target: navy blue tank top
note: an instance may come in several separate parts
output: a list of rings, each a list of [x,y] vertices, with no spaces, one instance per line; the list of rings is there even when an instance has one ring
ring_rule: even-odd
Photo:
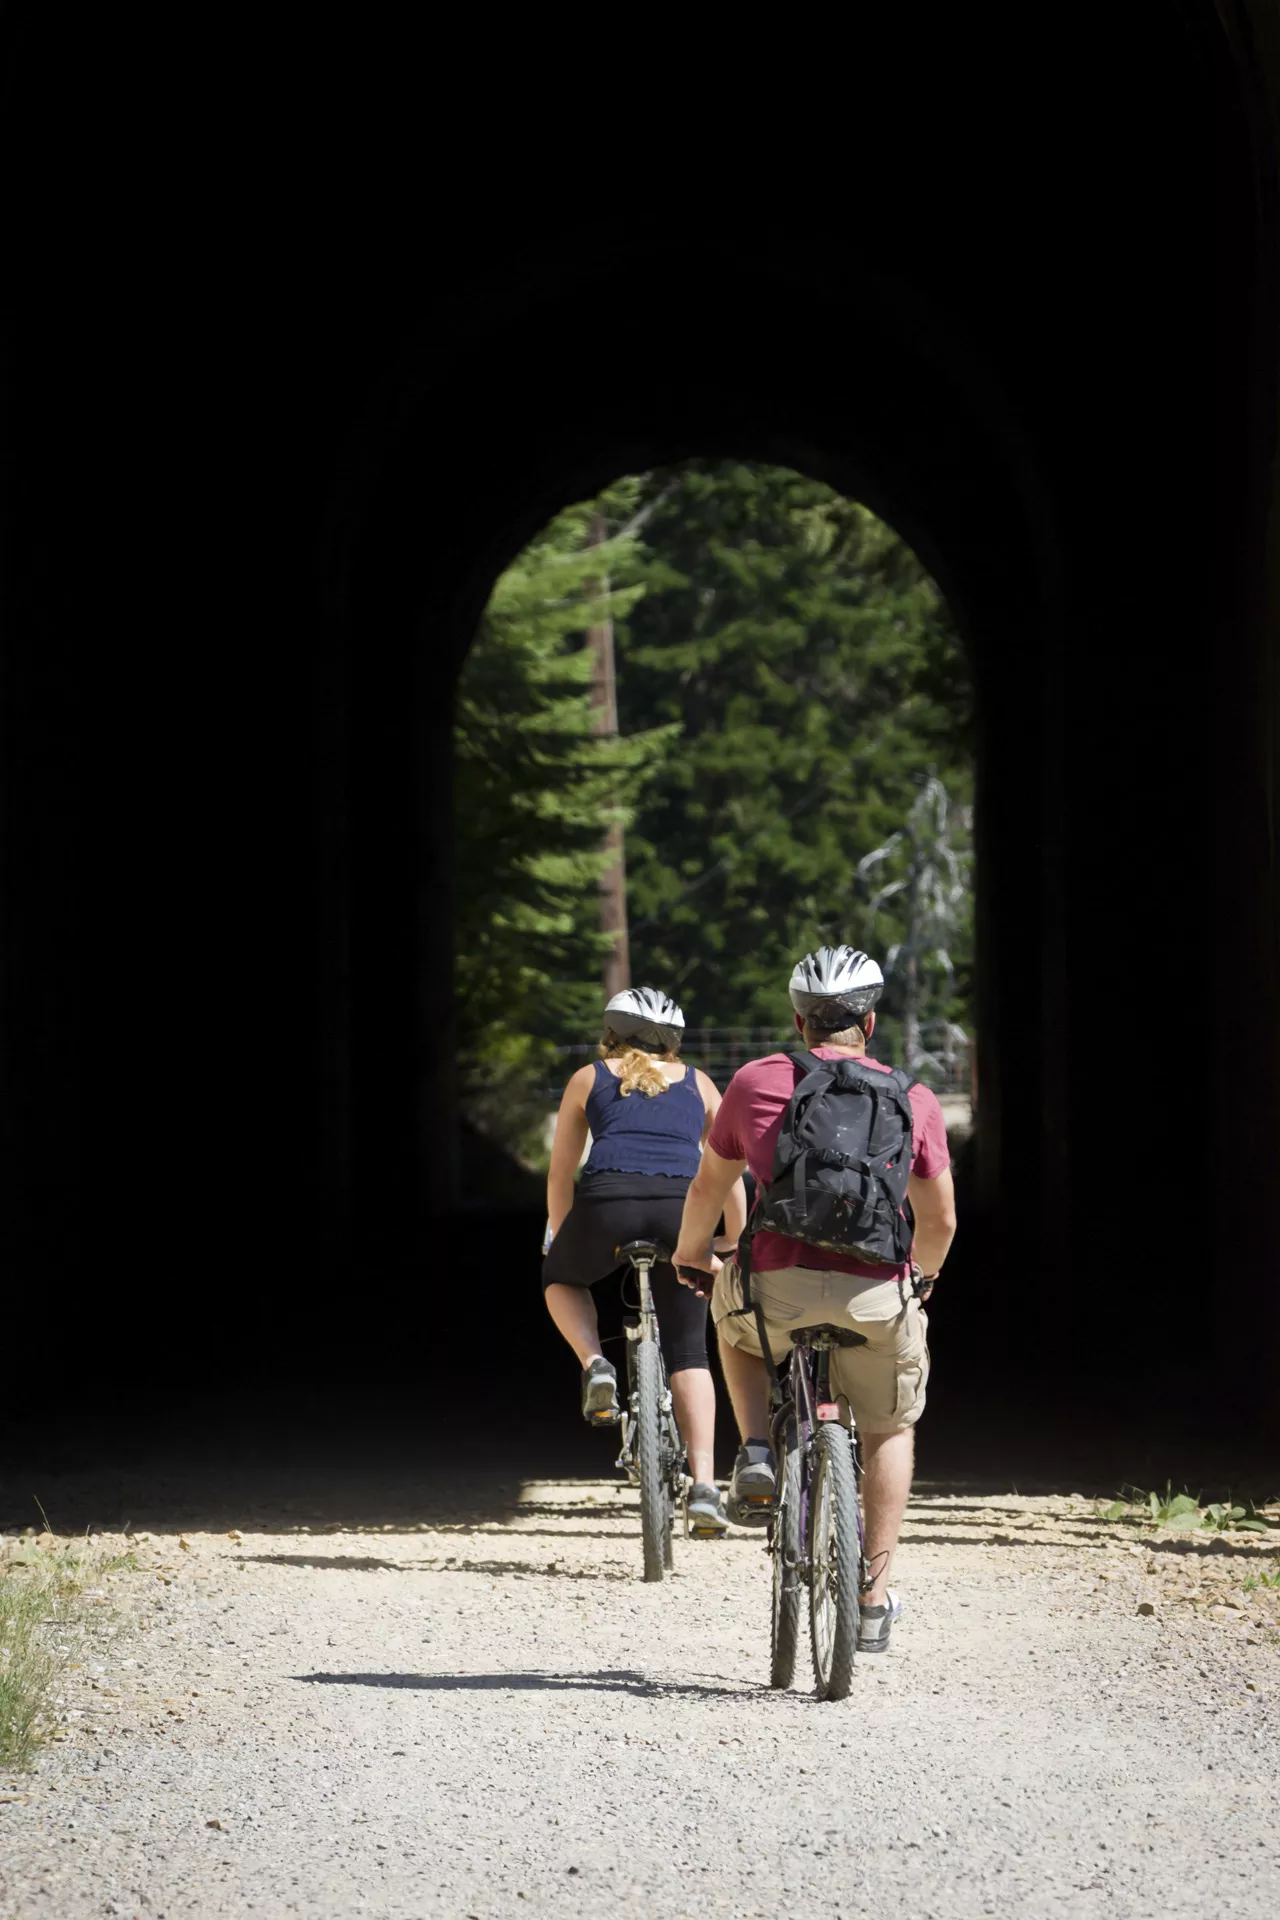
[[[650,1097],[638,1091],[622,1096],[619,1077],[611,1072],[604,1061],[595,1062],[595,1083],[585,1105],[593,1141],[583,1173],[584,1178],[604,1171],[692,1178],[698,1171],[705,1109],[693,1068],[687,1066],[683,1080],[670,1084],[663,1093]]]

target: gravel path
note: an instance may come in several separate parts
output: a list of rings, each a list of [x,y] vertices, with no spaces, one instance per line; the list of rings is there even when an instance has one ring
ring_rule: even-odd
[[[768,1564],[757,1537],[677,1545],[677,1576],[662,1589],[640,1583],[636,1496],[604,1482],[556,1481],[405,1494],[406,1520],[360,1531],[326,1525],[323,1508],[243,1518],[242,1530],[137,1537],[138,1568],[105,1581],[84,1664],[66,1677],[64,1731],[32,1776],[0,1776],[0,1912],[7,1916],[333,1916],[728,1915],[1272,1915],[1280,1902],[1280,1640],[1275,1595],[1242,1587],[1247,1572],[1275,1566],[1265,1544],[1160,1537],[1140,1547],[1078,1498],[987,1497],[923,1486],[910,1512],[896,1578],[910,1609],[887,1660],[862,1660],[851,1700],[834,1706],[767,1689]]]

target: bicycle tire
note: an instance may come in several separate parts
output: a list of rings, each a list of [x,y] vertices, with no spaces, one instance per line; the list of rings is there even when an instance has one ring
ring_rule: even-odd
[[[778,1690],[790,1687],[794,1679],[800,1631],[802,1582],[800,1567],[802,1544],[801,1521],[801,1484],[802,1458],[794,1420],[788,1421],[780,1443],[780,1486],[778,1511],[772,1526],[770,1544],[773,1569],[772,1596],[770,1685]]]
[[[661,1415],[661,1367],[659,1351],[654,1340],[640,1340],[635,1347],[637,1450],[640,1492],[645,1582],[662,1581],[670,1533],[667,1523],[669,1492],[662,1454]]]
[[[818,1698],[826,1700],[844,1699],[851,1689],[860,1615],[859,1590],[862,1561],[859,1497],[851,1436],[843,1426],[831,1421],[820,1426],[815,1437],[814,1472],[809,1511],[810,1553],[810,1621],[813,1664]]]

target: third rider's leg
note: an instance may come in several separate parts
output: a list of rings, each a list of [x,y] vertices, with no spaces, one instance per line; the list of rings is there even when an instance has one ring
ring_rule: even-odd
[[[894,1432],[860,1435],[863,1464],[862,1494],[866,1535],[866,1552],[874,1583],[862,1597],[865,1605],[884,1605],[892,1557],[895,1550],[911,1487],[914,1452],[914,1427],[907,1427]]]
[[[554,1283],[546,1287],[544,1296],[549,1313],[558,1329],[576,1354],[580,1364],[584,1369],[601,1354],[597,1313],[590,1288]]]

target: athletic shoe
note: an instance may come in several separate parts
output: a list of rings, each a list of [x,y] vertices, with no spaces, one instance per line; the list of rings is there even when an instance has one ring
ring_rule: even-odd
[[[767,1524],[773,1513],[776,1483],[771,1449],[767,1443],[751,1441],[741,1446],[736,1458],[728,1495],[728,1516],[737,1524],[743,1526],[759,1526]]]
[[[892,1623],[901,1617],[903,1610],[902,1602],[893,1589],[888,1589],[886,1604],[860,1607],[860,1627],[856,1650],[861,1653],[880,1654],[888,1650]]]
[[[727,1526],[718,1490],[712,1485],[695,1482],[689,1490],[686,1503],[688,1532],[693,1537],[721,1537],[725,1532]]]
[[[617,1379],[615,1367],[602,1357],[597,1357],[582,1373],[581,1401],[583,1417],[592,1427],[617,1425],[622,1416],[617,1396]]]

